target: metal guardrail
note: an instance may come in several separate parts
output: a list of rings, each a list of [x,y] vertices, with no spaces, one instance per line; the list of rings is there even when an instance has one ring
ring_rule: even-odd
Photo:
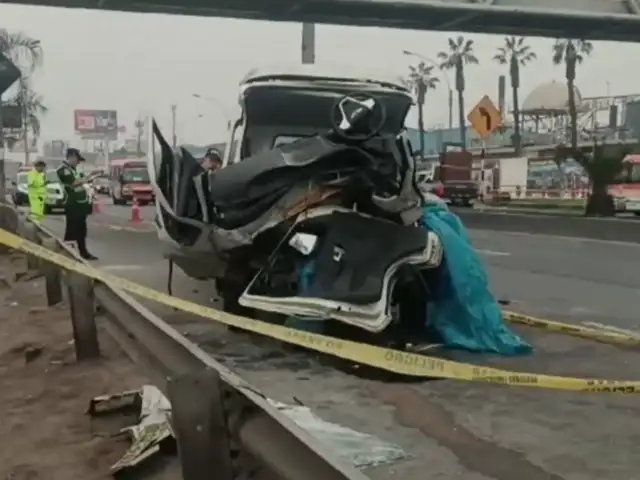
[[[60,267],[29,255],[28,267],[41,273],[45,277],[47,301],[50,307],[63,301],[65,289],[70,307],[76,357],[79,362],[100,357],[96,304],[103,309],[106,330],[143,372],[168,398],[172,405],[171,424],[177,442],[183,480],[235,480],[241,478],[280,480],[366,480],[366,476],[341,460],[324,445],[281,413],[256,389],[223,366],[130,296],[75,272],[62,271]],[[42,226],[18,221],[18,212],[4,205],[2,226],[17,227],[17,233],[24,238],[85,263],[75,251]]]
[[[468,229],[487,230],[509,232],[526,233],[610,241],[616,241],[640,244],[640,219],[608,217],[597,218],[565,215],[553,215],[543,211],[536,213],[523,213],[511,212],[506,210],[486,211],[467,209],[454,209],[456,213]]]

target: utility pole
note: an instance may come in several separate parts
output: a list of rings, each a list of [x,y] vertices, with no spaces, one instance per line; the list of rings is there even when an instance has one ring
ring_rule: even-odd
[[[426,89],[426,85],[422,76],[418,79],[417,88],[418,118],[418,126],[420,134],[419,142],[420,150],[421,162],[423,162],[425,158],[425,148],[424,115],[423,117]]]
[[[25,161],[25,165],[29,165],[30,163],[29,141],[28,130],[29,125],[28,121],[27,100],[26,96],[27,94],[27,90],[24,78],[21,78],[20,83],[20,96],[22,105],[20,105],[21,109],[22,117],[22,125],[23,131],[22,140],[24,144]]]
[[[302,48],[301,55],[302,64],[315,64],[315,24],[311,23],[303,23],[302,28]]]
[[[172,147],[175,149],[177,145],[176,128],[176,113],[177,107],[174,103],[174,105],[171,105],[172,119]]]
[[[2,114],[3,105],[2,102],[2,92],[0,92],[0,203],[4,203],[6,198],[6,177],[5,172],[6,152],[3,121]]]
[[[136,154],[138,158],[142,157],[143,156],[142,151],[142,138],[144,127],[144,122],[139,118],[138,118],[135,123],[135,127],[137,132],[136,135],[137,135],[136,140],[137,140],[136,151],[137,149]]]

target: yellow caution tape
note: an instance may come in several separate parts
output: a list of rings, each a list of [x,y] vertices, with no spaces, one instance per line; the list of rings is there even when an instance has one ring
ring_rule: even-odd
[[[88,265],[66,257],[0,229],[0,243],[10,247],[38,257],[64,268],[87,276],[110,286],[182,311],[195,314],[224,324],[329,355],[398,374],[416,377],[452,379],[561,390],[634,394],[640,394],[640,381],[631,381],[596,379],[588,379],[516,372],[465,363],[385,348],[298,330],[257,320],[234,315],[171,296],[125,279],[106,273]]]
[[[503,316],[508,322],[539,328],[550,331],[591,340],[609,344],[620,345],[634,347],[640,346],[640,336],[637,336],[616,331],[593,328],[579,325],[575,325],[551,320],[543,319],[514,312],[508,311],[504,311]]]

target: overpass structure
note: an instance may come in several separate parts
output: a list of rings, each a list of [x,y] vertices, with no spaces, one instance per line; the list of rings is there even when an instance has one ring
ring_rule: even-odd
[[[221,17],[227,17],[279,21],[370,26],[437,31],[462,31],[482,33],[624,41],[629,42],[640,42],[640,0],[388,0],[100,0],[16,0],[14,3],[57,7]]]

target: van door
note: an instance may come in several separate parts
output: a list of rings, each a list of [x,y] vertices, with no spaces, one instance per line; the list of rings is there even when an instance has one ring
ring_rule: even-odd
[[[190,208],[198,200],[193,198],[196,194],[193,181],[194,176],[198,175],[203,169],[197,160],[183,150],[181,155],[172,149],[161,133],[155,121],[153,121],[153,134],[158,143],[160,148],[159,152],[152,151],[148,165],[150,179],[156,194],[157,223],[159,228],[165,231],[168,236],[180,245],[193,245],[206,225],[198,209]]]

